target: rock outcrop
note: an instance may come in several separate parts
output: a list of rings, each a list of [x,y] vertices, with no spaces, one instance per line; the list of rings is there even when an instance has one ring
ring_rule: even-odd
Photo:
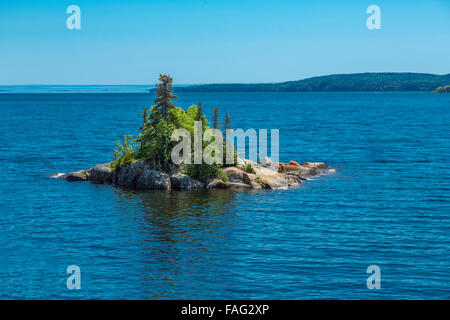
[[[66,179],[70,182],[85,181],[89,180],[88,179],[88,172],[85,170],[79,170],[81,171],[72,172],[62,176],[60,177]]]
[[[180,173],[176,173],[170,177],[170,180],[172,189],[185,190],[201,189],[204,188],[204,184],[198,180],[194,179],[189,176],[185,174]]]
[[[141,190],[146,189],[171,190],[171,181],[170,176],[166,173],[161,171],[153,170],[146,166],[145,166],[142,172],[139,176],[137,180],[136,189]]]
[[[112,171],[110,162],[105,164],[102,164],[96,165],[87,171],[88,175],[88,180],[92,182],[92,183],[103,184],[107,184],[112,183]]]
[[[116,185],[128,188],[136,188],[137,184],[137,180],[142,173],[144,169],[145,163],[143,160],[132,161],[129,165],[121,165],[115,168],[113,175],[113,183]]]
[[[228,189],[286,189],[297,186],[309,176],[315,176],[321,174],[326,170],[330,169],[328,165],[322,162],[307,162],[300,164],[293,160],[288,163],[274,162],[270,158],[265,158],[258,163],[245,159],[240,159],[240,166],[234,167],[227,167],[223,169],[228,179],[223,180],[212,179],[206,183],[197,180],[185,174],[177,172],[178,167],[170,167],[167,172],[152,169],[144,160],[134,161],[127,165],[122,165],[112,169],[110,163],[97,165],[87,170],[81,170],[67,174],[62,177],[72,182],[79,181],[88,181],[99,184],[111,183],[118,186],[140,190],[147,189],[169,190],[173,189],[186,190],[219,188]]]

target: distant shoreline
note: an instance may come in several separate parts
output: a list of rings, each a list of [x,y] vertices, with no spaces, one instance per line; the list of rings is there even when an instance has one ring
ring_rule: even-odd
[[[181,93],[186,92],[292,92],[374,92],[397,91],[432,91],[438,87],[450,84],[450,74],[442,75],[418,73],[356,73],[354,74],[338,74],[308,78],[303,80],[274,83],[248,84],[214,84],[189,86],[178,88],[177,92]],[[153,92],[153,88],[149,91]]]
[[[439,87],[443,87],[450,84],[450,74],[443,75],[420,73],[357,73],[353,74],[339,74],[314,77],[301,80],[276,83],[237,83],[186,85],[174,85],[178,93],[202,93],[253,92],[257,93],[270,92],[431,92]],[[115,93],[154,93],[154,85],[0,85],[0,94],[33,94],[44,93],[55,94],[88,93],[104,94]]]

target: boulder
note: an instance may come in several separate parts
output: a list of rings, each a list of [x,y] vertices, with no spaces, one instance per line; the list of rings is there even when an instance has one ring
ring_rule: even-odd
[[[298,175],[284,174],[282,174],[283,178],[287,181],[288,185],[294,187],[298,186],[304,179],[305,181],[305,179]]]
[[[138,189],[149,189],[170,190],[171,188],[171,181],[169,175],[163,172],[150,169],[148,166],[145,166],[142,173],[139,176],[137,180],[136,187]]]
[[[299,163],[293,160],[292,159],[289,163],[289,165],[298,166],[300,166]]]
[[[136,160],[127,165],[123,165],[115,169],[114,176],[113,180],[115,184],[125,187],[135,187],[139,176],[140,176],[143,171],[145,164],[143,160]]]
[[[79,170],[81,171],[71,172],[64,176],[65,179],[70,182],[87,181],[88,179],[88,172],[85,170]]]
[[[257,189],[261,188],[261,184],[257,182],[257,177],[255,174],[247,173],[243,173],[243,182],[252,187]]]
[[[262,180],[264,184],[265,188],[270,189],[288,189],[289,185],[288,181],[284,179],[283,178],[281,175],[277,176],[278,175],[275,175],[271,176],[267,176]]]
[[[96,165],[88,170],[88,180],[93,183],[99,184],[108,183],[112,183],[112,170],[110,162],[105,164],[100,164]]]
[[[198,180],[194,179],[189,176],[185,174],[180,173],[176,173],[170,177],[171,188],[173,189],[188,190],[199,189],[204,188],[204,184]]]
[[[232,188],[251,188],[251,186],[242,182],[223,182],[225,181],[215,179],[214,181],[210,182],[207,186],[208,189],[215,188],[225,189]]]
[[[215,188],[220,188],[224,189],[228,187],[227,186],[226,182],[225,182],[221,180],[215,179],[212,182],[208,183],[208,184],[206,188],[208,189]]]
[[[253,181],[254,183],[256,179],[256,175],[255,174],[247,173],[243,173],[243,182],[250,185],[251,185]]]
[[[270,158],[266,157],[264,157],[261,161],[257,163],[256,167],[262,168],[266,168],[273,171],[278,171],[279,163],[277,162],[273,162]]]
[[[241,158],[238,157],[237,160],[237,164],[240,166],[245,166],[249,164],[251,164],[253,166],[257,165],[257,163],[249,159],[245,159]]]
[[[229,179],[229,182],[243,182],[243,177],[244,171],[235,167],[228,167],[224,169],[224,171],[227,175]]]
[[[269,168],[272,167],[274,163],[273,162],[270,158],[266,157],[265,157],[258,163],[263,167]]]
[[[281,173],[272,170],[267,168],[255,168],[256,175],[258,179],[261,183],[264,188],[271,189],[287,189],[289,185],[289,184],[283,177]]]
[[[226,185],[227,188],[251,188],[251,186],[245,183],[241,182],[227,182]]]
[[[322,162],[306,162],[301,165],[309,168],[314,167],[318,169],[328,169],[329,167],[326,163]]]
[[[319,169],[315,167],[309,167],[302,165],[295,166],[290,164],[286,165],[282,164],[284,165],[280,165],[279,170],[279,172],[286,174],[290,174],[304,176],[311,176],[316,175],[320,173]]]

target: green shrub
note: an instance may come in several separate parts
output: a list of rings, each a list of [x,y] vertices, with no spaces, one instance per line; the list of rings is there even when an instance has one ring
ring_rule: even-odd
[[[115,142],[117,149],[114,150],[114,160],[111,165],[111,168],[114,168],[120,165],[124,165],[132,162],[138,158],[138,152],[135,141],[133,140],[131,135],[123,137],[123,143]]]
[[[171,163],[171,153],[174,146],[179,143],[176,141],[172,141],[172,133],[177,129],[184,129],[188,131],[193,138],[194,132],[194,121],[201,121],[203,133],[209,128],[209,124],[203,112],[202,104],[192,105],[186,110],[176,106],[172,100],[178,97],[174,94],[172,83],[172,78],[167,75],[160,75],[160,83],[156,84],[157,88],[155,103],[149,110],[146,107],[142,116],[142,125],[137,138],[133,140],[131,136],[125,136],[122,143],[116,142],[117,149],[114,152],[114,160],[111,166],[114,168],[120,165],[125,165],[135,160],[140,159],[144,160],[149,165],[156,170],[169,170]],[[221,165],[216,164],[212,165],[204,164],[198,165],[183,165],[181,171],[196,179],[206,182],[208,179],[220,176],[224,179],[228,179],[221,169]],[[202,150],[215,141],[203,141],[202,146]],[[231,127],[231,120],[227,114],[227,125]],[[191,139],[191,150],[195,149],[194,146],[194,139]],[[237,163],[237,152],[234,156],[235,163]],[[216,153],[212,152],[213,157]]]
[[[247,173],[250,173],[255,174],[255,171],[250,163],[249,163],[243,167],[242,170]]]
[[[225,182],[228,182],[229,178],[227,174],[225,173],[223,169],[219,168],[217,171],[217,177],[220,181],[221,180]]]
[[[189,175],[191,177],[203,182],[207,182],[208,179],[212,179],[216,178],[222,180],[227,183],[228,177],[224,171],[216,164],[211,165],[203,163],[204,164],[185,164],[180,167],[179,172]]]

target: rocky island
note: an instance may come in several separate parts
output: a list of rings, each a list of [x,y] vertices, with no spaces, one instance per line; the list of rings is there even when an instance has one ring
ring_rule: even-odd
[[[89,169],[56,176],[71,182],[86,181],[97,184],[107,184],[140,190],[150,189],[165,190],[186,190],[220,188],[273,189],[286,189],[297,186],[309,177],[319,175],[332,170],[324,162],[307,162],[300,164],[293,160],[287,163],[281,162],[274,162],[266,156],[258,161],[240,158],[232,145],[224,139],[222,129],[231,130],[231,118],[226,114],[224,125],[220,125],[218,118],[219,110],[214,108],[212,129],[203,112],[202,104],[194,105],[185,110],[173,104],[172,100],[178,97],[173,93],[172,78],[166,75],[160,75],[160,81],[157,85],[155,104],[150,110],[145,109],[142,115],[143,121],[140,134],[134,139],[130,136],[125,136],[122,143],[116,142],[117,148],[114,152],[114,161],[104,164],[99,164]],[[206,154],[203,162],[197,162],[199,153]],[[208,130],[213,132],[210,138],[200,133]],[[223,163],[223,148],[227,154],[227,163]],[[181,142],[177,143],[180,136],[185,143],[180,149]],[[199,152],[190,154],[191,146]],[[179,129],[186,137],[176,135]],[[207,161],[208,155],[215,161]],[[197,138],[199,130],[201,139]],[[173,161],[178,158],[183,161]]]
[[[268,157],[257,163],[242,158],[243,166],[227,167],[223,169],[227,178],[210,178],[203,182],[183,173],[175,166],[168,172],[153,169],[142,160],[135,160],[129,164],[114,168],[111,163],[97,165],[87,170],[81,170],[58,177],[71,182],[86,181],[97,184],[111,184],[122,187],[140,190],[148,189],[169,190],[186,190],[220,188],[286,189],[297,186],[309,177],[323,174],[331,170],[327,164],[320,162],[299,164],[295,161],[274,163]]]

